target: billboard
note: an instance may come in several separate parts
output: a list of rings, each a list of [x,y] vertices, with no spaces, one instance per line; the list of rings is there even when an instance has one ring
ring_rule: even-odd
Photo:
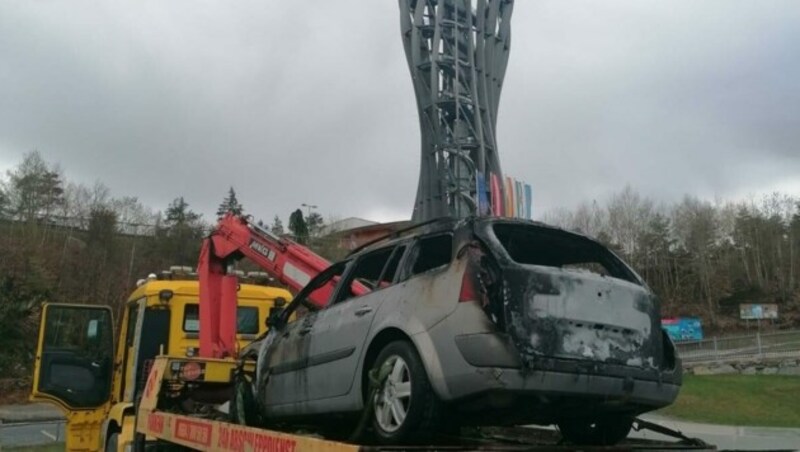
[[[746,320],[755,319],[753,320],[768,319],[778,319],[778,305],[773,303],[773,304],[739,304],[740,318]]]
[[[700,318],[696,317],[674,317],[670,318],[662,318],[661,323],[663,328],[673,341],[702,340],[703,336],[702,323]]]

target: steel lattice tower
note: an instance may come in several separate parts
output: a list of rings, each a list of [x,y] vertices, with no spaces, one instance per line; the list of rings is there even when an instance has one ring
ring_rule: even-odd
[[[421,165],[419,182],[412,220],[419,222],[442,216],[466,217],[477,213],[478,197],[477,174],[493,174],[503,181],[497,149],[496,126],[498,105],[509,54],[510,38],[510,21],[514,0],[399,0],[402,38],[416,96],[421,130]]]

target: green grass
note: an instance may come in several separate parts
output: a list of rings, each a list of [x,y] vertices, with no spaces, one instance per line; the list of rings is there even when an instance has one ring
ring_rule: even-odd
[[[680,394],[674,404],[659,411],[660,414],[684,420],[729,425],[749,426],[800,427],[800,378],[791,376],[755,375],[751,376],[741,375],[696,376],[686,375]]]

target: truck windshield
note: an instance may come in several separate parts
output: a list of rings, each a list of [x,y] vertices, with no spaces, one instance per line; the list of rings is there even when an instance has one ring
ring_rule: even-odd
[[[259,317],[258,308],[254,307],[240,307],[237,308],[237,334],[258,334],[259,330]],[[191,333],[195,333],[199,332],[199,304],[187,304],[184,311],[183,326],[183,331]]]

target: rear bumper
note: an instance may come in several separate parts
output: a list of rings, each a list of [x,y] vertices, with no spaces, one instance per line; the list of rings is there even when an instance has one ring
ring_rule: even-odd
[[[518,354],[506,335],[487,333],[455,337],[456,346],[468,367],[469,371],[446,375],[448,386],[452,394],[471,394],[501,389],[516,392],[530,392],[538,395],[574,398],[591,398],[614,402],[658,408],[672,403],[677,396],[681,381],[681,371],[665,371],[589,361],[567,360],[545,358],[533,363],[533,368],[522,368],[519,363]]]
[[[605,411],[621,411],[636,414],[660,408],[673,402],[677,396],[681,382],[681,368],[678,362],[674,371],[621,365],[590,361],[558,359],[543,357],[531,363],[532,367],[524,367],[520,364],[519,353],[506,335],[489,332],[486,323],[475,321],[474,313],[466,306],[426,333],[414,337],[432,384],[441,399],[452,403],[468,405],[478,400],[490,398],[489,405],[502,409],[523,404],[534,408],[547,419],[547,413],[574,405]],[[530,421],[535,422],[542,418],[529,416]],[[484,408],[486,403],[477,403]]]
[[[543,404],[570,404],[577,401],[592,402],[596,405],[616,410],[628,410],[638,412],[650,411],[671,404],[676,398],[680,388],[680,384],[635,379],[631,377],[622,377],[592,374],[580,374],[550,371],[530,371],[523,373],[520,369],[498,368],[473,368],[472,372],[448,376],[447,383],[451,392],[459,395],[464,399],[487,393],[502,391],[534,396]]]

